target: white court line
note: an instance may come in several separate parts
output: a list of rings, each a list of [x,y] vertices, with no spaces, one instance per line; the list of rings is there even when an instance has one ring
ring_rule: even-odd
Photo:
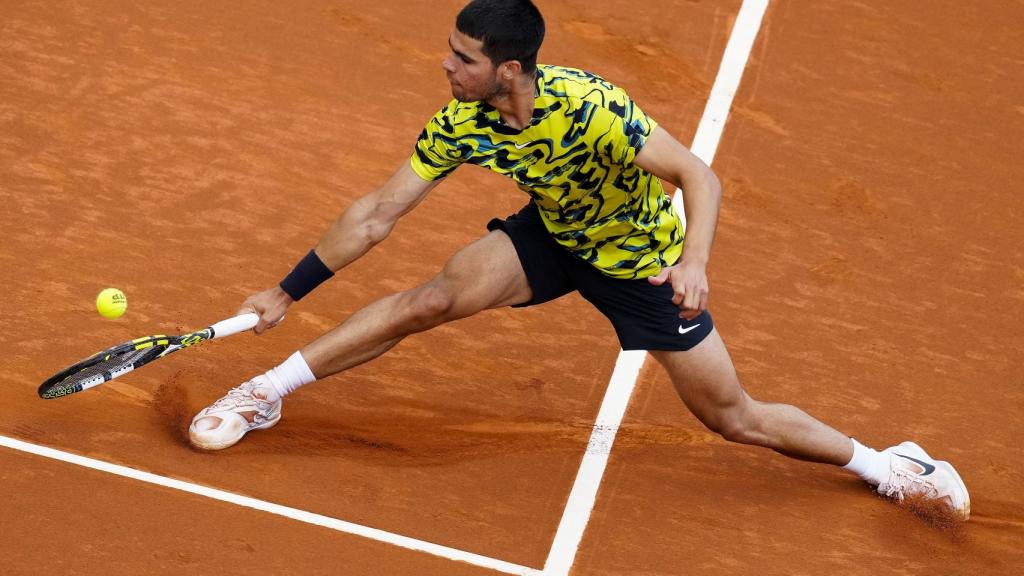
[[[739,12],[721,62],[719,70],[694,139],[691,150],[708,165],[712,163],[734,98],[768,4],[768,0],[744,0]]]
[[[544,569],[545,576],[567,576],[572,567],[584,532],[590,517],[613,444],[638,376],[647,354],[642,351],[620,351],[618,358],[585,454],[571,492]],[[768,4],[768,0],[744,0],[731,33],[722,61],[690,150],[710,166],[716,151],[729,111]],[[680,217],[684,218],[681,190],[677,190],[672,201]]]
[[[616,364],[585,453],[565,508],[544,568],[544,574],[548,576],[567,575],[572,565],[596,499],[596,495],[604,473],[611,448],[641,368],[647,355],[645,351],[620,351]]]
[[[250,508],[327,528],[456,561],[464,562],[503,573],[526,576],[542,576],[542,571],[403,536],[313,513],[179,480],[168,478],[126,467],[54,449],[36,445],[0,435],[0,446],[93,469],[100,471]]]

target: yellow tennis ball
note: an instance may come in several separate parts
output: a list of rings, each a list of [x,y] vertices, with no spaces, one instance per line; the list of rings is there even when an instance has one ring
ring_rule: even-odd
[[[110,319],[117,318],[124,314],[127,307],[127,300],[125,294],[120,290],[113,288],[106,288],[99,293],[96,300],[96,306],[99,313],[104,317]]]

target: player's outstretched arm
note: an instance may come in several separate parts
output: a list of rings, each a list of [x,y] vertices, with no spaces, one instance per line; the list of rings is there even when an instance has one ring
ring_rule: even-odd
[[[337,271],[356,260],[388,236],[399,218],[417,206],[440,181],[427,181],[417,175],[406,161],[382,186],[356,200],[325,232],[316,247],[316,253],[331,271]]]
[[[342,213],[325,232],[316,246],[280,284],[246,298],[239,312],[256,312],[261,317],[254,331],[259,334],[279,323],[288,307],[336,272],[356,260],[388,236],[398,219],[418,205],[440,181],[425,181],[413,171],[406,161],[383,185],[358,199]]]
[[[686,219],[686,236],[682,257],[676,265],[667,268],[651,279],[651,283],[660,284],[669,280],[675,293],[673,300],[681,309],[680,317],[692,319],[706,309],[709,290],[706,269],[716,229],[722,192],[720,182],[709,166],[659,126],[653,132],[635,159],[635,163],[645,170],[682,189]]]

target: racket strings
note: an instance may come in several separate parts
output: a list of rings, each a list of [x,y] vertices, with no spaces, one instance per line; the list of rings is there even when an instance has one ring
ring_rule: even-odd
[[[145,359],[150,355],[159,355],[163,347],[152,347],[138,350],[132,350],[126,353],[114,355],[99,363],[72,374],[60,383],[61,386],[73,386],[77,384],[86,384],[96,381],[100,383],[115,377],[120,373],[133,369],[138,362]]]

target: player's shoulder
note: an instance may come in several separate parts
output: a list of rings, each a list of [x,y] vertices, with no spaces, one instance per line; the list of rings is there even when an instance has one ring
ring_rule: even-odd
[[[612,102],[620,103],[630,99],[624,90],[596,73],[576,68],[550,65],[538,65],[538,79],[543,95],[580,102],[588,102],[604,106]]]
[[[475,119],[481,112],[481,102],[463,102],[456,99],[452,99],[435,114],[430,123],[436,128],[453,133],[461,129],[465,129],[467,123]]]

